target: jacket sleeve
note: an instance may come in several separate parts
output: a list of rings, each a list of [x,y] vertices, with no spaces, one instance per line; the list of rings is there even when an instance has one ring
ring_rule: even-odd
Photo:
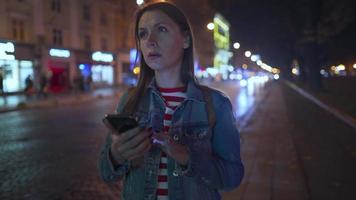
[[[98,162],[98,166],[100,175],[102,179],[106,182],[112,182],[117,181],[124,177],[125,175],[129,170],[130,166],[130,162],[128,161],[123,164],[124,165],[114,166],[111,159],[111,154],[110,149],[112,142],[111,134],[109,133],[108,132],[104,145],[102,146]],[[121,98],[119,104],[117,108],[117,113],[121,113],[121,112],[126,101],[127,96],[126,92]]]
[[[196,180],[206,185],[211,188],[228,191],[237,187],[241,182],[244,175],[244,169],[240,155],[240,139],[238,131],[235,124],[235,119],[230,101],[227,97],[222,97],[222,101],[216,107],[214,102],[214,107],[216,118],[216,123],[213,129],[212,141],[212,153],[200,148],[196,146],[190,147],[189,151],[190,155],[186,172],[186,176],[193,176],[199,180]]]

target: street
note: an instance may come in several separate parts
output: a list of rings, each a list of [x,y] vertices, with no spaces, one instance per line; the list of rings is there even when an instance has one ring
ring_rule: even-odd
[[[0,171],[1,177],[0,194],[0,199],[88,199],[97,199],[108,198],[112,194],[102,181],[99,180],[96,168],[96,160],[98,156],[99,147],[103,142],[105,135],[105,129],[102,125],[101,120],[105,113],[113,112],[116,100],[104,100],[96,102],[92,102],[82,105],[65,106],[57,108],[30,110],[6,113],[0,115],[1,120],[0,151]]]
[[[244,180],[239,188],[223,195],[225,200],[244,199],[349,199],[356,196],[352,189],[355,185],[355,143],[356,135],[353,130],[298,95],[281,83],[275,83],[266,87],[260,83],[242,88],[235,82],[209,84],[224,91],[231,99],[237,116],[241,117],[256,104],[260,104],[244,129],[240,130],[242,141],[241,152],[246,172]],[[0,114],[0,178],[0,199],[116,199],[119,195],[118,185],[108,185],[100,180],[96,166],[99,150],[107,133],[101,121],[102,117],[107,113],[114,112],[118,99],[106,98],[86,102],[47,108],[8,112]]]
[[[0,124],[1,128],[0,139],[0,174],[1,178],[0,189],[0,199],[110,199],[118,195],[117,190],[109,188],[106,184],[101,181],[96,170],[96,161],[99,153],[99,149],[104,140],[106,134],[106,130],[101,121],[102,117],[107,113],[114,112],[117,101],[117,99],[103,99],[81,104],[67,105],[58,107],[28,110],[3,113],[0,116]],[[230,83],[225,86],[225,92],[230,92],[230,96],[236,96],[238,93],[238,84]],[[215,87],[223,87],[220,85],[215,85]],[[240,108],[246,111],[247,108]]]

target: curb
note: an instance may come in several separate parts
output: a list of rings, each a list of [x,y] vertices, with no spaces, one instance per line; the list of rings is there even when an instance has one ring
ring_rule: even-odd
[[[83,94],[76,96],[60,97],[56,97],[49,99],[45,100],[41,100],[33,102],[21,102],[19,103],[15,106],[7,108],[1,109],[0,110],[0,114],[3,113],[22,110],[32,109],[43,108],[47,108],[56,106],[61,105],[67,105],[91,101],[97,99],[110,99],[118,96],[121,91],[119,92],[114,93],[116,94],[108,95],[103,95],[99,94],[99,95],[92,96],[88,94],[84,95]]]
[[[299,87],[293,83],[289,82],[290,81],[285,81],[287,86],[294,90],[298,93],[311,101],[317,105],[321,108],[330,113],[351,127],[356,130],[356,119],[344,112],[336,108],[326,104],[322,102],[318,99],[309,93]]]

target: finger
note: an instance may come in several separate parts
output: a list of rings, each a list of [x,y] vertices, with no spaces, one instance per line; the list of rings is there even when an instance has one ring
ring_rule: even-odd
[[[121,152],[125,152],[135,148],[137,146],[141,143],[142,143],[142,141],[146,139],[150,141],[150,139],[151,133],[147,131],[142,131],[141,134],[137,135],[130,139],[126,141],[122,142],[120,141],[119,151]]]
[[[129,140],[136,135],[142,131],[142,128],[140,127],[136,127],[120,134],[120,137],[122,141],[126,141]]]
[[[163,132],[158,132],[160,133],[155,133],[152,135],[153,143],[155,144],[162,145],[166,145],[168,142],[170,138],[170,137],[167,133]]]
[[[140,156],[144,154],[146,149],[150,148],[151,144],[150,139],[147,139],[141,142],[141,143],[131,150],[126,152],[125,156],[129,159],[130,159],[136,156]]]
[[[129,147],[132,148],[134,148],[144,141],[146,138],[149,142],[151,140],[150,135],[151,137],[151,133],[149,132],[148,132],[144,131],[146,132],[141,133],[143,134],[137,135],[129,141],[127,142]]]
[[[166,140],[170,137],[168,133],[162,132],[154,132],[153,134],[153,138],[157,139],[158,140]]]
[[[128,158],[129,160],[133,160],[140,157],[144,156],[144,154],[145,154],[151,149],[152,145],[153,144],[148,143],[146,147],[141,151]]]
[[[119,135],[113,134],[111,136],[113,143],[117,142],[119,139],[120,138]]]

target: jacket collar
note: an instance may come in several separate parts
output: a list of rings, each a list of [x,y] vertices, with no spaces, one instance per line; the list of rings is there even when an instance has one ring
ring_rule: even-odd
[[[204,101],[203,93],[199,87],[198,83],[196,83],[192,80],[189,80],[187,84],[187,100],[200,101]],[[154,92],[158,94],[160,94],[159,93],[155,80],[154,76],[148,86],[148,89],[151,89],[153,93]]]

